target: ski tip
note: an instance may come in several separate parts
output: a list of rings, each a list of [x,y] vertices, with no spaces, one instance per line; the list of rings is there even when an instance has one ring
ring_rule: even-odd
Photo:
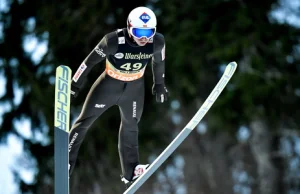
[[[225,70],[224,74],[231,77],[234,73],[237,67],[237,63],[234,61],[232,62],[230,62],[227,66]]]
[[[65,65],[60,65],[56,68],[56,72],[57,71],[61,69],[68,69],[66,70],[71,71],[70,67]]]
[[[237,66],[237,63],[234,61],[233,61],[229,63],[229,65],[236,66]]]

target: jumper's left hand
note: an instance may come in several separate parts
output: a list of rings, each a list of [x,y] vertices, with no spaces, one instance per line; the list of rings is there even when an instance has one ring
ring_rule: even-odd
[[[156,101],[162,103],[166,101],[167,101],[169,94],[167,89],[165,85],[166,84],[154,84],[152,88],[152,94],[155,95],[156,95]]]

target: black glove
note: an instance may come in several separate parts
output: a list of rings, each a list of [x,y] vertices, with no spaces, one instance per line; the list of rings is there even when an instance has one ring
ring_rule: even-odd
[[[156,101],[159,102],[163,103],[163,102],[167,101],[169,94],[167,89],[165,85],[166,84],[154,84],[152,88],[152,94],[155,95],[156,95]]]
[[[71,99],[73,99],[77,97],[79,92],[79,88],[71,84]]]

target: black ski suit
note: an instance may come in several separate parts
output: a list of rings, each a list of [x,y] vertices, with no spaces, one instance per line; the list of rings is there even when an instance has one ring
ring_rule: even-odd
[[[164,84],[164,78],[165,66],[164,62],[165,54],[165,42],[162,34],[156,33],[152,39],[144,46],[139,46],[130,38],[126,28],[106,34],[103,38],[83,62],[73,76],[72,87],[80,89],[83,85],[83,83],[91,69],[100,62],[106,59],[106,69],[94,83],[89,92],[84,103],[81,113],[73,125],[71,129],[69,140],[69,153],[70,175],[74,168],[80,146],[85,136],[88,129],[99,116],[109,108],[114,105],[118,105],[121,113],[121,122],[119,134],[119,141],[118,146],[123,176],[128,180],[132,180],[134,168],[139,164],[138,141],[138,125],[143,111],[144,97],[144,79],[143,75],[148,62],[152,61],[153,80],[155,84]]]

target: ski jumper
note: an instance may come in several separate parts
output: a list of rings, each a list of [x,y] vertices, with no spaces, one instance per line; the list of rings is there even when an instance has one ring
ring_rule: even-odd
[[[121,118],[118,141],[118,148],[123,176],[128,180],[132,180],[134,168],[139,164],[138,139],[138,123],[142,116],[144,101],[144,72],[148,63],[152,63],[153,79],[155,84],[163,84],[165,68],[164,60],[165,56],[165,42],[162,34],[156,33],[152,39],[144,46],[139,46],[130,38],[126,28],[125,28],[106,34],[103,38],[82,63],[74,75],[72,81],[72,85],[78,88],[82,88],[85,80],[88,74],[94,66],[105,59],[106,67],[104,71],[93,84],[86,98],[81,112],[71,129],[69,140],[69,155],[70,175],[72,172],[76,162],[79,149],[89,128],[98,117],[109,108],[114,105],[118,105],[120,110]]]

